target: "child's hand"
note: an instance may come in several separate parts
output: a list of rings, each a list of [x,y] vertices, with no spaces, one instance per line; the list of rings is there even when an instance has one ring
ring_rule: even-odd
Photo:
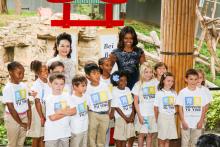
[[[184,121],[182,123],[182,127],[185,131],[186,130],[189,128],[187,123]]]
[[[203,121],[200,120],[197,124],[197,129],[202,129],[203,125]]]
[[[143,116],[138,116],[138,117],[140,124],[144,125],[142,124],[144,124],[144,120]]]
[[[44,117],[43,117],[40,118],[41,124],[41,125],[43,128],[46,120]]]
[[[134,121],[134,116],[132,114],[129,119],[130,121],[128,122],[133,123]]]
[[[30,92],[30,96],[36,97],[37,96],[37,92],[36,92],[32,90]]]
[[[125,118],[126,123],[130,123],[130,118],[128,117]]]
[[[27,123],[21,123],[20,126],[26,129],[27,129]]]

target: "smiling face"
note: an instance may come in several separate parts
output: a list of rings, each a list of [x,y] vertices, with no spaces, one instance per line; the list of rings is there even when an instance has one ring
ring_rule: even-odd
[[[105,72],[109,74],[110,75],[112,69],[112,65],[110,60],[105,60],[102,65],[99,66],[102,68],[103,72]]]
[[[127,77],[126,76],[122,76],[122,78],[121,76],[118,82],[118,88],[121,89],[125,89],[125,88],[127,85]]]
[[[188,75],[188,76],[185,80],[187,84],[190,89],[196,89],[196,87],[198,83],[198,76],[196,75]]]
[[[38,76],[39,74],[39,78],[44,81],[47,81],[48,75],[48,69],[46,65],[43,65],[40,70]]]
[[[157,68],[156,71],[155,70],[158,80],[159,80],[164,73],[168,71],[167,70],[165,66],[161,66]]]
[[[174,77],[172,76],[168,76],[164,79],[163,83],[164,85],[164,89],[170,90],[172,87],[174,83]]]
[[[144,76],[143,74],[144,78],[143,76],[144,81],[148,81],[152,79],[153,77],[153,70],[150,68],[146,68],[144,71]]]
[[[124,40],[124,47],[131,48],[133,45],[133,37],[131,33],[126,33],[128,34],[125,34],[124,38],[123,42]]]
[[[66,58],[69,53],[71,48],[70,43],[68,40],[61,40],[58,45],[57,47],[58,53],[58,55],[64,58]]]
[[[53,94],[58,95],[62,94],[65,84],[65,81],[62,79],[55,79],[50,83],[51,85],[51,86]]]
[[[11,82],[17,84],[18,84],[23,80],[24,76],[24,71],[25,71],[23,66],[19,66],[17,67],[12,71],[9,72],[11,78]]]

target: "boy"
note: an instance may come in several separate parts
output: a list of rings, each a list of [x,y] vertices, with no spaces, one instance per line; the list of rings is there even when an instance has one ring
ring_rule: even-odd
[[[72,81],[73,92],[74,91],[72,96],[71,98],[72,104],[73,102],[76,106],[77,111],[76,115],[72,116],[71,119],[70,128],[71,126],[71,135],[70,146],[73,147],[87,147],[87,143],[88,127],[88,119],[87,102],[86,98],[84,95],[85,92],[87,87],[87,80],[85,76],[79,75],[75,75]]]
[[[71,106],[70,98],[68,95],[62,94],[64,86],[65,86],[65,76],[61,74],[52,74],[49,78],[50,85],[52,89],[52,94],[47,97],[46,100],[46,114],[45,131],[44,138],[46,142],[45,141],[45,146],[48,147],[69,147],[69,138],[71,135],[70,127],[69,123],[70,121],[69,116],[70,116],[76,113],[76,108]]]
[[[195,147],[197,140],[202,133],[202,129],[205,117],[205,106],[207,103],[206,97],[204,97],[203,92],[197,87],[198,79],[198,75],[197,71],[193,69],[189,69],[186,73],[185,80],[188,86],[180,91],[176,102],[178,106],[179,104],[179,111],[181,123],[181,134],[182,138],[181,145],[184,147],[190,146]]]
[[[109,124],[109,110],[110,106],[109,102],[112,98],[111,94],[108,87],[105,83],[100,82],[100,73],[98,65],[94,63],[90,63],[85,65],[84,69],[86,74],[86,77],[90,80],[90,84],[89,84],[86,92],[86,96],[89,108],[89,128],[88,137],[89,147],[103,147],[105,146],[106,138],[106,134]]]

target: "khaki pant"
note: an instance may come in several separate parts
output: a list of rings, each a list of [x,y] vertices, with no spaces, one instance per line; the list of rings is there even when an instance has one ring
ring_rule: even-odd
[[[89,118],[88,141],[89,147],[104,147],[106,142],[106,134],[109,124],[109,118],[108,114],[100,114],[93,112],[89,111]]]
[[[181,142],[181,146],[184,147],[195,147],[198,139],[202,133],[202,129],[186,129],[188,130],[181,129],[181,135],[182,135],[181,139],[182,137]]]
[[[10,114],[5,114],[4,118],[5,126],[5,127],[7,131],[7,135],[8,143],[7,147],[23,147],[24,145],[25,140],[26,136],[26,132],[27,130],[19,125],[12,117]],[[28,119],[27,120],[27,115],[25,114],[23,115],[19,115],[22,122],[27,123]]]
[[[87,137],[88,139],[87,135],[88,137],[88,132],[86,131],[84,132],[83,132],[79,134],[72,134],[74,133],[71,134],[70,147],[87,147]]]
[[[68,138],[64,138],[56,140],[50,140],[45,142],[45,147],[69,147],[69,138],[67,137]]]

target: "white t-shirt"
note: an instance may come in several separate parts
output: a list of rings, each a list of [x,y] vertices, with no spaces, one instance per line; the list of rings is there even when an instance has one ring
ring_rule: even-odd
[[[88,130],[88,116],[87,103],[87,99],[84,97],[86,96],[80,97],[73,95],[71,97],[71,106],[72,104],[76,106],[77,113],[75,115],[71,116],[71,124],[70,122],[71,131],[72,133],[77,134],[81,133]],[[72,105],[71,107],[73,107]]]
[[[176,102],[177,105],[183,106],[183,108],[184,118],[190,129],[191,128],[196,128],[199,121],[201,117],[202,111],[202,107],[206,105],[207,103],[207,97],[205,96],[203,90],[202,92],[200,88],[197,88],[193,91],[186,87],[179,92]]]
[[[203,93],[204,91],[204,93],[207,97],[207,104],[211,102],[213,99],[212,95],[210,91],[207,87],[203,86],[200,86],[202,87],[198,87],[200,88]]]
[[[70,107],[71,102],[70,101],[70,97],[71,96],[62,94],[63,95],[51,95],[46,98],[46,118],[45,127],[44,140],[46,141],[51,140],[55,140],[68,137],[71,136],[70,123],[70,118],[71,117],[67,116],[61,119],[55,121],[51,121],[49,118],[49,116],[55,114],[55,111],[69,107]]]
[[[106,86],[107,84],[110,90],[111,93],[112,91],[113,85],[111,83],[110,78],[106,79],[103,79],[102,75],[100,78],[100,82],[102,82],[106,84]]]
[[[71,96],[72,92],[72,86],[69,84],[65,84],[63,91],[63,94],[66,94]]]
[[[154,116],[154,104],[155,96],[157,89],[157,81],[153,80],[152,80],[148,82],[144,82],[143,84],[140,84],[140,82],[137,82],[134,86],[132,90],[132,93],[137,96],[139,97],[139,106],[140,112],[142,116]]]
[[[38,78],[33,84],[31,88],[31,90],[35,91],[36,93],[37,91],[37,95],[36,98],[39,98],[42,104],[45,104],[45,98],[51,94],[52,92],[51,88],[49,87],[48,83],[44,83],[41,79]]]
[[[123,90],[118,89],[117,87],[113,87],[112,95],[113,99],[112,100],[111,107],[118,107],[126,116],[130,116],[132,112],[132,107],[133,99],[130,89],[127,87]],[[119,118],[121,117],[115,110],[114,116],[115,114],[115,118]]]
[[[105,83],[101,82],[100,83],[98,86],[93,86],[90,84],[88,84],[87,90],[85,94],[85,95],[87,99],[88,105],[90,110],[96,112],[105,112],[109,110],[109,106],[108,104],[109,100],[113,99],[112,98],[112,94],[110,92],[109,88]]]
[[[18,114],[19,113],[23,113],[27,111],[28,109],[28,90],[26,84],[25,84],[21,82],[19,84],[15,84],[10,82],[9,81],[3,89],[3,97],[2,101],[4,104],[9,103],[13,103],[14,107]],[[9,111],[6,104],[5,110],[6,112],[10,112]]]
[[[170,115],[174,115],[175,111],[175,103],[177,95],[176,92],[172,91],[167,91],[163,89],[161,90],[156,92],[154,106],[158,107],[159,111],[159,113]]]

